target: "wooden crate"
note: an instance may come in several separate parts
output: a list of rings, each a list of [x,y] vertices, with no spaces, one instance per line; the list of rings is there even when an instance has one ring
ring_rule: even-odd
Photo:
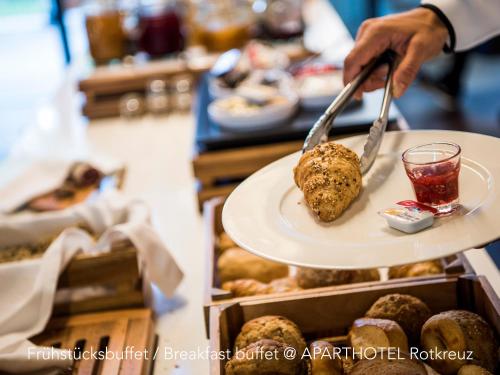
[[[197,181],[198,199],[200,210],[203,208],[203,203],[215,197],[226,196],[238,185],[239,181],[247,177],[258,170],[278,159],[301,149],[304,141],[294,141],[273,144],[253,146],[216,151],[211,151],[200,153],[196,153],[192,161],[194,174]]]
[[[107,291],[106,295],[90,297],[77,300],[69,300],[59,303],[55,302],[53,313],[57,315],[63,315],[135,307],[143,307],[145,303],[143,292],[143,282],[138,268],[137,251],[130,243],[126,242],[114,248],[110,252],[95,254],[77,254],[70,262],[59,278],[57,289],[59,293],[63,290],[73,292],[79,288],[94,287],[104,287]]]
[[[231,351],[236,337],[246,321],[265,315],[280,315],[288,318],[297,324],[308,341],[328,336],[336,337],[345,335],[355,319],[362,317],[374,301],[380,297],[392,293],[400,293],[413,295],[421,299],[429,306],[433,314],[452,309],[466,309],[477,313],[487,320],[496,332],[500,335],[500,300],[486,279],[480,276],[469,275],[449,278],[411,281],[386,285],[363,286],[355,289],[331,291],[309,291],[301,296],[283,296],[279,298],[233,303],[211,307],[210,320],[210,343],[212,351]],[[210,375],[224,375],[225,360],[211,360]]]
[[[152,358],[155,352],[156,342],[154,331],[153,312],[149,309],[133,309],[71,316],[66,318],[51,319],[44,332],[31,339],[35,344],[62,349],[69,349],[73,351],[76,358],[84,356],[80,353],[103,352],[107,351],[119,355],[112,359],[96,360],[87,355],[82,359],[74,361],[73,368],[67,372],[76,375],[96,374],[115,375],[143,375],[150,374],[152,366]],[[131,350],[135,353],[146,353],[147,355],[133,358]]]
[[[219,255],[216,242],[219,235],[223,232],[222,219],[222,211],[225,198],[219,197],[206,202],[204,212],[206,250],[205,248],[206,262],[204,294],[204,303],[205,321],[208,329],[210,306],[223,304],[229,301],[236,302],[252,301],[269,298],[271,296],[278,298],[285,295],[292,295],[300,298],[300,296],[308,293],[308,290],[268,295],[260,295],[254,296],[233,298],[231,292],[221,289],[221,284],[217,274],[217,263]],[[442,259],[441,259],[445,273],[411,278],[394,279],[382,281],[371,282],[324,287],[313,289],[321,291],[348,290],[363,285],[367,286],[376,285],[387,285],[405,282],[409,280],[441,279],[448,277],[453,277],[462,274],[474,274],[474,271],[469,263],[463,254],[458,254]]]

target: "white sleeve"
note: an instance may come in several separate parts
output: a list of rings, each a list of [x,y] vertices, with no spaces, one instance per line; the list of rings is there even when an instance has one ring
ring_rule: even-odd
[[[421,4],[430,4],[440,9],[448,19],[453,27],[456,41],[455,48],[456,51],[461,51],[469,49],[495,36],[500,34],[500,0],[423,0]]]

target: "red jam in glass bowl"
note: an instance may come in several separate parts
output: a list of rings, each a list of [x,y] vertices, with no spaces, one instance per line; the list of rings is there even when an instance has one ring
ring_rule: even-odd
[[[459,145],[448,143],[433,143],[411,148],[403,153],[403,161],[406,172],[413,186],[417,201],[436,208],[438,212],[438,216],[442,216],[450,214],[455,211],[458,206],[459,198],[459,187],[460,157],[461,150]]]

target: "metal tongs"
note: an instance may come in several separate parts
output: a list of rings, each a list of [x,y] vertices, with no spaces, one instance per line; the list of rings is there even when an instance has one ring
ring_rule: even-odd
[[[392,98],[392,75],[394,70],[396,53],[391,50],[387,50],[364,67],[358,76],[348,83],[324,113],[313,126],[306,139],[303,148],[303,152],[310,150],[317,145],[328,141],[328,136],[334,120],[338,114],[342,112],[356,91],[377,68],[385,64],[389,64],[389,68],[386,80],[383,99],[381,109],[379,116],[373,123],[370,129],[368,137],[364,147],[364,152],[360,159],[360,168],[363,175],[369,171],[377,155],[387,126],[389,110]]]

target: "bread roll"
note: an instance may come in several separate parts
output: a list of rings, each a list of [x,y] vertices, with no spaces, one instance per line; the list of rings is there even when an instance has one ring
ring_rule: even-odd
[[[419,342],[421,328],[427,319],[431,316],[431,312],[427,305],[419,299],[410,295],[400,294],[389,294],[378,299],[365,314],[365,317],[392,320],[398,323],[406,334],[411,345]]]
[[[223,232],[218,236],[216,245],[219,251],[223,252],[228,249],[232,248],[237,247],[237,245],[229,236],[226,232]]]
[[[430,261],[407,264],[399,266],[390,267],[388,273],[389,279],[405,278],[410,277],[415,277],[429,275],[440,274],[444,272],[442,265],[440,260],[434,260]]]
[[[262,339],[269,339],[284,343],[296,349],[297,353],[302,354],[307,346],[301,332],[296,324],[286,318],[279,316],[264,316],[249,321],[245,323],[235,341],[235,353],[239,348],[244,348],[252,343]]]
[[[425,366],[419,361],[412,359],[407,355],[400,353],[400,359],[396,353],[393,353],[391,357],[387,352],[381,352],[375,359],[363,359],[359,361],[354,365],[348,375],[428,375]]]
[[[311,375],[341,375],[343,370],[343,366],[341,358],[336,354],[334,352],[334,347],[329,343],[325,341],[315,341],[310,344],[309,350],[311,359]]]
[[[353,349],[354,353],[363,353],[369,350],[374,350],[382,348],[397,348],[405,352],[409,352],[407,336],[397,322],[391,320],[383,319],[361,318],[354,321],[353,325],[349,332],[348,337],[349,344]]]
[[[240,248],[231,248],[222,253],[219,258],[217,263],[218,273],[221,283],[239,279],[253,279],[265,283],[272,281],[272,280],[288,276],[289,269],[287,265],[274,262],[265,259],[254,255]]]
[[[285,351],[290,347],[282,342],[266,339],[262,339],[250,344],[246,347],[238,350],[232,358],[225,364],[225,375],[298,375],[303,373],[303,363],[298,355],[291,359],[285,355]]]
[[[457,374],[458,375],[493,375],[492,373],[482,367],[475,365],[463,365],[459,370]]]
[[[234,297],[242,297],[259,295],[266,294],[270,293],[271,288],[268,284],[262,283],[256,280],[252,279],[239,279],[235,280],[226,282],[222,285],[222,289],[230,291]]]
[[[305,200],[310,209],[323,221],[328,222],[336,220],[359,194],[362,184],[362,180],[358,156],[351,150],[340,144],[329,142],[317,146],[303,154],[294,170],[294,177],[296,185],[303,191]]]
[[[427,320],[422,328],[421,344],[423,350],[428,351],[432,350],[436,352],[449,352],[451,355],[441,359],[435,358],[429,361],[430,365],[436,370],[444,375],[455,374],[464,364],[475,364],[485,368],[490,372],[494,372],[497,365],[498,357],[498,346],[492,330],[486,322],[478,315],[469,311],[459,310],[451,310],[433,316]],[[469,353],[472,360],[468,359]]]
[[[301,288],[299,287],[296,279],[292,277],[286,277],[284,278],[276,279],[272,281],[268,284],[270,289],[270,293],[281,293],[301,290]]]
[[[297,269],[296,278],[299,286],[304,289],[356,283],[363,282],[380,280],[380,275],[377,269],[349,270],[329,270],[323,269],[301,268],[303,267]]]

